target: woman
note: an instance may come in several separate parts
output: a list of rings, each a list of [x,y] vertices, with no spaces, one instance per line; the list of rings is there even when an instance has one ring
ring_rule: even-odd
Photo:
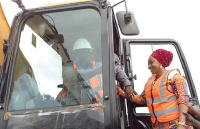
[[[133,94],[128,96],[121,88],[117,87],[118,94],[123,97],[125,97],[129,100],[135,103],[140,104],[144,104],[146,103],[150,113],[153,126],[154,129],[185,129],[186,127],[186,118],[184,114],[182,113],[186,113],[188,109],[187,106],[189,99],[188,95],[186,79],[180,75],[180,73],[178,69],[168,71],[164,68],[169,66],[173,58],[173,54],[169,51],[162,49],[158,49],[151,54],[148,60],[148,69],[151,71],[152,75],[148,80],[145,85],[144,91],[143,91],[141,95],[137,95],[133,93]]]

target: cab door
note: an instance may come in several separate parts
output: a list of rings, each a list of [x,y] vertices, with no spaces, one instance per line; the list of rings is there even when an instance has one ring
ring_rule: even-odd
[[[56,129],[74,128],[78,129],[82,128],[87,129],[97,129],[111,128],[115,129],[116,124],[114,115],[115,111],[110,109],[112,102],[108,95],[110,91],[109,86],[109,66],[109,61],[107,47],[107,17],[108,13],[107,8],[100,6],[101,1],[91,1],[87,2],[71,4],[66,4],[42,8],[33,9],[16,16],[9,42],[10,46],[0,74],[0,128],[8,129],[12,128],[23,129],[43,128]],[[85,47],[89,46],[89,50],[85,48],[80,51],[78,51],[74,44],[81,40],[90,42],[90,45],[78,45]],[[87,53],[91,55],[80,58]],[[94,81],[98,81],[98,85],[94,85]],[[102,89],[105,91],[102,97]],[[87,63],[82,62],[87,59]],[[95,95],[100,98],[96,99]],[[80,62],[77,62],[78,57]]]
[[[132,40],[128,39],[124,39],[122,44],[124,57],[125,69],[135,91],[139,94],[141,94],[144,89],[144,86],[146,82],[151,75],[151,73],[148,68],[148,59],[150,55],[154,50],[162,48],[171,51],[173,54],[173,60],[169,67],[166,67],[167,70],[177,68],[180,70],[182,77],[183,75],[186,79],[188,84],[188,88],[190,100],[193,104],[195,108],[199,110],[199,102],[197,94],[188,65],[185,56],[184,58],[184,53],[181,49],[181,46],[175,40],[169,39],[149,39],[151,40],[145,39],[134,39]],[[148,129],[152,127],[150,119],[150,115],[148,109],[146,105],[139,105],[128,102],[129,105],[132,105],[128,112],[133,114],[131,119],[133,128],[141,128]]]

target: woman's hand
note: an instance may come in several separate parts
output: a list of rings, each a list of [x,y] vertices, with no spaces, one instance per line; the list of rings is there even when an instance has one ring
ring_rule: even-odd
[[[135,102],[135,94],[134,93],[130,94],[126,94],[118,85],[116,88],[117,93],[121,96],[127,99],[132,102]]]
[[[136,102],[135,94],[133,93],[128,96],[127,97],[128,100],[132,102]]]
[[[118,86],[116,88],[117,93],[121,96],[125,98],[126,97],[126,93]]]

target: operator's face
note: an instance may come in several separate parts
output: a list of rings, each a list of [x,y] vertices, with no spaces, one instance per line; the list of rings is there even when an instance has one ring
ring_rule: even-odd
[[[161,65],[156,59],[151,56],[150,56],[148,60],[148,68],[151,72],[152,74],[156,74],[162,69],[160,67]]]
[[[91,62],[92,60],[92,49],[79,49],[77,50],[76,51],[76,55],[79,61],[88,62],[88,61]]]

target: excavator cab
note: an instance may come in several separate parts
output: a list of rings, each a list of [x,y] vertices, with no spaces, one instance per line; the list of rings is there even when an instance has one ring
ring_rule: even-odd
[[[112,118],[106,118],[105,112],[110,114],[110,102],[105,102],[111,100],[109,94],[109,87],[110,83],[108,74],[109,68],[106,68],[107,74],[103,73],[103,65],[109,66],[109,58],[105,59],[103,57],[108,57],[108,52],[103,53],[103,48],[107,49],[108,39],[109,34],[107,28],[108,22],[108,13],[111,9],[108,4],[102,1],[80,1],[75,3],[64,3],[52,6],[47,6],[29,10],[25,9],[15,17],[13,25],[8,42],[9,46],[2,69],[1,76],[1,127],[6,129],[11,128],[71,128],[104,128],[117,125],[110,123],[114,117],[111,115]],[[79,39],[83,39],[89,43],[91,48],[79,50],[83,46],[77,46],[75,51],[75,42]],[[98,87],[94,82],[98,78]]]
[[[136,105],[119,96],[115,91],[116,85],[120,86],[121,84],[115,80],[114,57],[115,52],[120,58],[122,68],[126,73],[134,88],[138,93],[143,90],[141,83],[149,73],[145,71],[145,77],[142,75],[143,71],[136,71],[148,68],[141,66],[142,61],[146,61],[147,56],[153,49],[160,48],[169,48],[176,52],[175,63],[178,62],[181,71],[188,81],[191,99],[198,108],[198,99],[186,61],[179,45],[175,40],[156,40],[122,39],[120,34],[129,35],[137,35],[139,32],[133,13],[126,11],[121,11],[115,14],[113,7],[107,0],[81,0],[81,1],[61,3],[51,5],[47,5],[31,9],[25,9],[23,6],[23,11],[17,14],[14,19],[8,41],[8,47],[1,70],[0,77],[0,124],[1,128],[8,129],[14,128],[21,129],[41,129],[45,128],[54,129],[121,129],[138,128],[151,129],[150,115],[148,111],[144,112],[145,105]],[[74,45],[81,40],[82,46]]]

